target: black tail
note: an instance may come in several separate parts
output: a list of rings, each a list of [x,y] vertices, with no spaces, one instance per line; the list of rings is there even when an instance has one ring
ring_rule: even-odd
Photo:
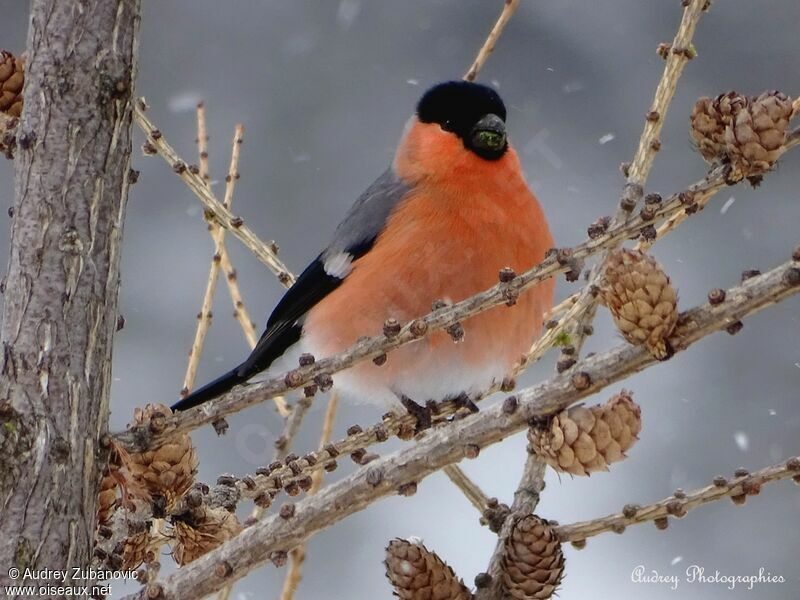
[[[235,386],[246,381],[247,377],[240,374],[240,367],[237,367],[191,393],[171,406],[172,411],[176,412],[186,410],[192,408],[221,395],[233,388]]]

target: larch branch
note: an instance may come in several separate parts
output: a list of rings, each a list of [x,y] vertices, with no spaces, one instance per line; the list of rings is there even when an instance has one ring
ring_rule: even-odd
[[[349,476],[304,499],[282,514],[291,516],[274,515],[248,528],[240,535],[174,573],[159,584],[164,600],[186,597],[200,597],[218,590],[227,583],[214,575],[214,565],[224,561],[232,578],[238,579],[269,559],[273,551],[290,551],[316,532],[328,527],[383,497],[399,492],[411,494],[419,481],[444,466],[458,462],[479,448],[494,444],[525,428],[530,418],[549,415],[657,362],[643,346],[623,345],[580,361],[578,368],[586,385],[576,386],[570,374],[564,373],[516,394],[516,410],[510,412],[501,404],[428,432],[414,446],[373,461]],[[678,353],[709,334],[800,291],[800,267],[797,262],[789,261],[761,275],[752,277],[728,291],[725,302],[713,305],[706,303],[684,313],[670,343]],[[145,598],[147,590],[143,589],[127,598]]]
[[[626,505],[621,512],[612,514],[592,520],[557,526],[556,530],[562,542],[579,542],[596,535],[606,532],[622,533],[627,526],[672,517],[681,518],[689,511],[705,504],[726,498],[732,498],[736,504],[742,503],[747,496],[757,495],[763,485],[791,477],[800,484],[800,457],[794,457],[784,462],[767,467],[750,474],[739,474],[730,479],[718,476],[711,485],[689,492],[678,491],[674,494],[657,502],[643,506]]]
[[[290,390],[306,386],[317,378],[332,375],[357,363],[386,353],[400,346],[417,340],[421,337],[507,302],[508,288],[523,292],[542,280],[569,269],[568,265],[559,263],[557,256],[551,255],[542,262],[507,283],[501,283],[462,301],[434,311],[425,316],[405,324],[397,335],[390,337],[383,335],[364,338],[342,353],[316,361],[313,365],[299,368],[286,374],[261,383],[236,387],[230,392],[197,408],[167,417],[163,433],[155,434],[146,427],[137,427],[114,434],[115,440],[122,447],[130,451],[138,451],[159,445],[176,432],[186,432]],[[593,255],[605,248],[613,247],[650,225],[687,209],[685,199],[688,195],[695,196],[715,191],[725,185],[726,166],[719,166],[711,171],[708,175],[685,190],[664,200],[651,221],[644,221],[640,215],[633,216],[626,222],[610,228],[602,234],[587,240],[571,249],[572,257],[579,259]]]
[[[151,151],[156,151],[188,186],[213,216],[218,224],[228,230],[274,273],[285,287],[289,287],[294,281],[294,277],[278,257],[270,245],[263,242],[244,222],[242,218],[231,213],[214,195],[199,175],[199,168],[195,173],[166,140],[163,134],[149,119],[145,114],[143,100],[139,100],[134,112],[135,123],[149,136],[145,146]]]

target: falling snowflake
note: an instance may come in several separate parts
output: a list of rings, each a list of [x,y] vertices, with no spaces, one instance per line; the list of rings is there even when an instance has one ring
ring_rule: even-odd
[[[615,135],[612,133],[607,133],[598,139],[598,143],[601,145],[604,145],[609,142],[615,139]]]
[[[337,12],[337,22],[343,30],[347,30],[353,25],[361,10],[361,3],[357,0],[341,0]]]
[[[573,81],[566,84],[562,87],[562,91],[566,94],[576,93],[574,92],[582,91],[585,87],[583,83],[579,81]]]
[[[197,91],[186,91],[174,95],[169,98],[167,102],[169,110],[174,113],[181,113],[194,111],[199,103],[202,101],[202,95]]]
[[[305,153],[292,154],[292,162],[296,164],[308,162],[311,158],[310,154]]]
[[[735,201],[735,197],[731,196],[723,205],[720,210],[720,214],[724,215],[734,203]]]
[[[734,440],[736,444],[740,451],[745,452],[749,449],[749,438],[747,434],[743,432],[739,431],[734,434]]]
[[[678,555],[673,558],[670,563],[671,566],[674,566],[681,562],[683,560],[683,556]]]

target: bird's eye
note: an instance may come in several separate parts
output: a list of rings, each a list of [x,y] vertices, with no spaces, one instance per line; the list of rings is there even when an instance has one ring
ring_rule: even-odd
[[[445,131],[451,132],[454,130],[454,126],[452,122],[453,121],[447,120],[441,124],[441,128]]]

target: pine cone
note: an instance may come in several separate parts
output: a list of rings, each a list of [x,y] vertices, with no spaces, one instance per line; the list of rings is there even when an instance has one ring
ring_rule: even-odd
[[[188,434],[177,434],[160,447],[141,453],[122,454],[122,458],[126,477],[129,477],[134,485],[129,486],[130,495],[136,495],[137,486],[143,488],[150,497],[145,499],[156,502],[159,496],[164,498],[166,511],[169,511],[183,494],[193,484],[198,464],[198,457]],[[144,409],[136,408],[133,421],[138,425],[148,422],[155,418],[162,418],[171,414],[171,409],[162,405],[148,404]]]
[[[744,176],[755,176],[764,174],[772,168],[780,156],[786,137],[789,121],[792,115],[792,102],[790,98],[778,91],[764,93],[750,101],[746,107],[736,113],[733,123],[725,128],[725,140],[728,153],[734,165],[740,168]]]
[[[173,555],[177,563],[182,566],[209,552],[237,535],[241,532],[242,527],[234,514],[223,508],[212,508],[204,505],[196,509],[179,519],[173,519],[174,523],[175,542],[173,546]]]
[[[508,594],[516,600],[537,600],[551,598],[562,579],[565,561],[557,535],[547,520],[534,515],[528,515],[517,519],[509,536],[505,541],[501,564],[503,583]]]
[[[145,561],[150,542],[150,531],[145,531],[131,535],[124,540],[123,561],[122,570],[132,570],[136,569]]]
[[[727,149],[725,139],[725,131],[727,127],[733,124],[736,114],[749,103],[747,98],[735,92],[730,92],[718,96],[714,99],[703,97],[697,101],[690,117],[690,136],[705,160],[710,163],[727,160]]]
[[[98,497],[97,514],[98,520],[98,524],[103,525],[107,524],[116,507],[118,481],[112,473],[113,466],[109,465],[104,472]]]
[[[604,280],[600,290],[601,300],[609,309],[617,327],[627,341],[635,345],[644,344],[655,358],[661,360],[669,358],[673,352],[668,344],[668,339],[674,328],[678,318],[677,303],[677,294],[668,277],[658,263],[648,255],[637,250],[620,249],[612,253],[606,261]]]
[[[403,600],[470,600],[473,596],[450,567],[434,553],[430,551],[421,543],[413,543],[399,538],[391,541],[386,549],[385,563],[387,576],[395,589],[395,595]]]
[[[3,50],[0,53],[0,111],[14,117],[19,117],[22,111],[23,105],[22,91],[24,82],[24,61],[7,51]]]
[[[547,428],[531,428],[528,433],[531,451],[542,458],[557,471],[582,476],[598,471],[607,470],[610,463],[621,461],[626,457],[626,453],[638,439],[641,428],[641,409],[633,400],[629,392],[623,390],[603,404],[590,407],[575,406],[563,411],[554,417]]]

